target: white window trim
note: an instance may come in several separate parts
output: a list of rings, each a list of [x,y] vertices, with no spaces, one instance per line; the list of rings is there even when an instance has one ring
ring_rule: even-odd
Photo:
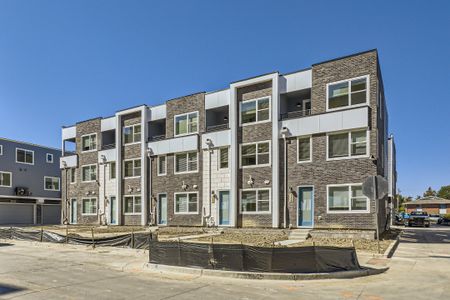
[[[141,215],[142,213],[142,208],[143,210],[142,203],[143,203],[142,199],[141,194],[136,194],[134,195],[124,195],[123,198],[123,207],[124,215]],[[133,198],[133,212],[125,212],[125,199],[128,198]],[[135,208],[135,198],[137,197],[141,197],[141,212],[134,212]]]
[[[217,154],[218,170],[228,170],[230,165],[230,148],[228,147],[222,147],[218,148]],[[228,160],[227,162],[227,166],[226,168],[222,168],[221,165],[221,151],[227,151],[228,153],[228,157],[227,155]]]
[[[163,176],[167,175],[167,159],[168,159],[167,155],[159,155],[157,158],[157,176]],[[159,169],[160,163],[160,158],[163,157],[165,158],[165,165],[164,172],[162,173],[158,172],[161,170]]]
[[[54,163],[54,155],[50,153],[46,153],[46,163]],[[51,160],[48,160],[49,155],[51,158]]]
[[[265,140],[267,141],[251,142],[247,143],[243,143],[239,145],[239,167],[242,169],[249,168],[253,168],[262,167],[271,166],[271,141],[269,140]],[[243,166],[242,163],[242,146],[250,145],[254,145],[252,144],[256,144],[256,165],[247,166]],[[261,143],[269,143],[269,163],[265,164],[258,164],[258,144],[260,144]]]
[[[12,176],[12,172],[2,171],[0,171],[0,174],[9,174],[10,176],[10,184],[9,186],[5,185],[0,185],[0,187],[7,187],[11,188],[12,186],[13,180]]]
[[[84,153],[92,152],[97,151],[98,143],[97,137],[97,133],[89,133],[91,134],[86,134],[81,136],[81,152]],[[93,136],[91,135],[95,135],[96,146],[95,149],[87,150],[83,150],[83,138],[87,136]]]
[[[44,190],[47,191],[60,191],[61,189],[61,184],[60,179],[59,177],[49,176],[44,176]],[[58,181],[58,186],[59,188],[57,190],[53,189],[47,189],[46,186],[46,179],[57,179]]]
[[[326,111],[329,112],[341,110],[351,108],[366,106],[370,105],[370,75],[365,75],[357,77],[342,80],[329,83],[326,84]],[[351,95],[349,98],[349,105],[341,107],[329,109],[329,86],[341,83],[346,82],[350,83],[352,80],[363,79],[361,78],[366,78],[366,102],[361,104],[351,105]],[[351,94],[350,85],[349,87],[349,95]]]
[[[29,165],[34,165],[35,159],[34,152],[33,150],[29,150],[21,148],[16,148],[15,154],[16,158],[15,157],[16,163],[17,163]],[[21,162],[20,163],[17,159],[18,155],[17,157],[17,151],[20,150],[27,152],[31,152],[32,153],[32,157],[33,163]]]
[[[142,163],[141,158],[136,158],[132,159],[129,159],[123,160],[123,177],[124,179],[139,178],[142,176],[140,175],[134,176],[136,175],[130,176],[125,176],[125,163],[129,161],[133,161],[133,175],[135,172],[134,161],[140,161],[141,163],[141,168],[140,166],[141,172],[142,175]]]
[[[98,212],[98,198],[96,197],[84,197],[86,198],[82,198],[81,203],[81,215],[86,216],[97,216]],[[83,204],[84,200],[92,200],[90,199],[95,199],[96,204],[96,208],[95,213],[84,213],[83,210],[84,205]]]
[[[186,136],[187,135],[197,134],[199,131],[200,122],[199,117],[199,111],[191,111],[191,112],[174,115],[173,120],[173,129],[174,137]],[[187,128],[188,132],[183,134],[176,134],[176,118],[181,116],[185,116],[186,114],[187,118],[187,123],[188,121]],[[189,132],[189,115],[195,113],[197,116],[197,130],[194,132]]]
[[[142,134],[142,127],[140,123],[139,123],[137,124],[136,124],[125,126],[122,129],[122,135],[123,145],[125,146],[137,144],[141,143],[143,135]],[[133,142],[127,143],[125,143],[125,129],[127,128],[133,128]],[[141,126],[141,131],[140,136],[141,134],[141,140],[139,141],[134,141],[135,129],[136,126]]]
[[[0,156],[3,155],[3,145],[0,145]]]
[[[266,96],[262,97],[256,98],[240,101],[239,106],[239,126],[242,127],[258,124],[261,124],[271,122],[272,109],[271,104],[272,103],[271,98],[273,97],[269,96]],[[256,117],[257,121],[253,122],[242,123],[242,112],[241,107],[242,103],[247,102],[258,102],[258,101],[263,99],[267,99],[268,97],[269,101],[269,118],[268,120],[258,121],[258,111],[257,104],[256,105]]]
[[[366,158],[370,157],[370,130],[363,128],[359,128],[361,129],[355,129],[343,131],[330,132],[326,134],[326,161],[342,160],[349,159]],[[342,134],[343,133],[347,133],[348,137],[347,136],[348,144],[348,155],[346,156],[331,158],[329,156],[329,136],[332,135],[338,134]],[[353,132],[364,131],[362,130],[366,130],[366,154],[362,155],[351,155],[351,133]]]
[[[193,215],[198,214],[199,208],[199,193],[197,192],[177,192],[175,193],[174,194],[173,203],[174,207],[173,207],[175,216],[176,215]],[[187,195],[192,194],[196,194],[197,196],[197,210],[194,212],[176,212],[176,196],[181,194],[185,194]],[[188,195],[188,200],[187,207],[189,210],[189,197]]]
[[[326,203],[327,214],[351,214],[366,213],[370,213],[370,200],[367,196],[366,198],[366,205],[367,209],[365,210],[351,210],[351,186],[362,186],[362,183],[349,183],[347,184],[334,184],[326,185]],[[341,187],[343,186],[348,187],[349,197],[349,210],[343,211],[337,211],[329,210],[329,188],[332,187]]]
[[[297,159],[297,163],[300,164],[304,163],[308,163],[312,162],[313,151],[312,140],[312,135],[308,135],[304,136],[298,136],[297,139],[297,154],[296,152]],[[309,160],[300,161],[299,158],[299,141],[300,139],[304,139],[308,138],[309,136],[310,148],[310,155]]]
[[[75,184],[77,181],[76,175],[77,171],[77,169],[75,168],[71,168],[70,171],[70,177],[69,184]],[[72,170],[74,170],[74,175],[75,175],[73,178],[72,175]]]
[[[272,199],[271,188],[248,188],[246,189],[240,189],[239,194],[239,201],[238,206],[239,204],[239,210],[240,214],[247,215],[252,215],[267,214],[271,214],[272,210]],[[263,190],[268,190],[269,192],[269,211],[263,211],[247,212],[243,212],[242,209],[242,192],[245,191],[256,191],[256,206],[258,210],[258,191],[262,191]]]
[[[97,181],[98,177],[98,169],[97,164],[89,164],[87,165],[82,165],[81,168],[81,182],[85,183],[90,182],[95,182]],[[83,169],[85,167],[89,167],[91,166],[95,166],[96,168],[96,177],[97,179],[95,180],[90,180],[84,181],[83,178],[83,172],[84,174]]]
[[[189,152],[184,152],[174,153],[173,157],[174,161],[173,164],[174,170],[174,174],[185,174],[194,173],[198,173],[199,167],[199,153],[196,151],[187,151]],[[186,154],[187,158],[187,166],[189,169],[189,153],[195,153],[193,152],[197,153],[197,166],[196,170],[191,171],[177,172],[176,169],[176,157],[177,155]],[[167,159],[166,162],[167,164]]]

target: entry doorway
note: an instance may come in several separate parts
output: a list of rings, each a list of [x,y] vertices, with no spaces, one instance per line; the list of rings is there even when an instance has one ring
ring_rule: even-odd
[[[70,206],[70,212],[71,210],[70,219],[70,223],[73,224],[77,224],[77,200],[75,199],[71,199]]]
[[[298,192],[297,221],[297,227],[313,227],[314,215],[314,190],[312,186],[303,186],[298,188]]]
[[[219,225],[230,225],[230,197],[230,193],[228,190],[224,191],[219,191]]]
[[[158,197],[158,201],[157,205],[158,211],[158,225],[167,225],[167,194],[159,194]]]
[[[110,199],[110,224],[115,225],[117,225],[117,200],[115,196],[111,196]]]

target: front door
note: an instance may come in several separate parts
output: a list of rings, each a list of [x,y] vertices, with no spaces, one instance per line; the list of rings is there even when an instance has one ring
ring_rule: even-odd
[[[313,191],[313,187],[299,187],[298,196],[298,227],[313,227],[313,204],[314,198]]]
[[[229,225],[230,223],[230,195],[229,191],[219,191],[219,225]]]
[[[77,224],[77,200],[75,199],[71,199],[70,208],[71,206],[70,223],[73,224]]]
[[[165,194],[159,194],[158,197],[158,224],[161,225],[167,225],[167,195]]]
[[[117,211],[117,201],[115,196],[111,196],[110,199],[110,224],[117,224],[117,217],[116,219]]]

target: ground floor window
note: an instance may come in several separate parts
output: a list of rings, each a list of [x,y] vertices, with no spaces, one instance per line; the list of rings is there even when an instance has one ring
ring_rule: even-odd
[[[196,214],[198,211],[198,195],[197,191],[192,193],[175,193],[175,213],[178,214]]]
[[[125,196],[124,199],[124,212],[127,214],[137,214],[141,213],[141,196]]]
[[[328,212],[369,212],[369,199],[363,195],[362,190],[362,184],[343,184],[341,185],[329,185],[327,193],[328,199],[327,201],[328,205]]]
[[[249,189],[241,190],[240,197],[240,202],[241,212],[245,214],[246,213],[270,213],[270,189],[264,188],[266,189]]]
[[[82,200],[82,214],[85,215],[96,215],[97,213],[97,198],[85,198],[83,199]]]

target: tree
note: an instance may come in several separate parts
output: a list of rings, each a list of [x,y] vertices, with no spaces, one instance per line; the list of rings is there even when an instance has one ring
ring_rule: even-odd
[[[423,197],[425,197],[436,196],[437,194],[435,190],[433,190],[430,186],[425,193],[424,192]]]
[[[442,186],[439,190],[437,194],[437,196],[441,198],[448,199],[450,200],[450,185],[446,185],[448,186]]]

